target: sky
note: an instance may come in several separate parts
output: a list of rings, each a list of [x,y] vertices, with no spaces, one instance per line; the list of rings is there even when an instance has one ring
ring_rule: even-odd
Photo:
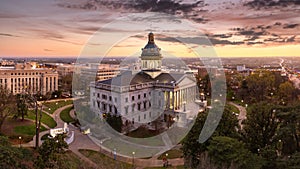
[[[147,34],[152,31],[155,35],[155,41],[165,54],[180,57],[192,57],[196,55],[206,56],[213,55],[224,57],[245,57],[300,56],[300,0],[201,0],[197,1],[191,0],[84,0],[22,0],[0,0],[0,57],[13,56],[31,57],[44,56],[74,57],[82,55],[97,56],[101,55],[110,56],[121,56],[138,55],[147,42]]]

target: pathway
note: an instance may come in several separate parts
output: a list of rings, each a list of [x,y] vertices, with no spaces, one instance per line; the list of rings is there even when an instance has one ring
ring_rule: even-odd
[[[239,112],[238,121],[239,119],[239,124],[241,127],[242,130],[243,126],[242,121],[246,119],[247,112],[245,107],[239,105],[233,102],[230,102],[228,103],[238,108]]]
[[[88,158],[83,155],[79,152],[79,149],[87,149],[96,151],[100,150],[100,147],[88,136],[81,133],[78,128],[71,125],[67,126],[69,127],[70,131],[74,131],[74,141],[69,145],[69,149],[78,156],[78,157],[97,169],[105,169],[101,166],[99,166],[92,161]],[[164,161],[152,158],[150,159],[134,159],[134,165],[138,168],[151,167],[149,166],[155,167],[159,167],[163,166],[163,162]],[[65,106],[60,108],[55,111],[52,115],[52,116],[57,123],[57,128],[63,127],[64,126],[64,122],[60,119],[60,114],[63,110],[72,106],[73,105],[67,105]],[[176,158],[178,159],[168,159],[169,163],[173,166],[183,165],[185,161],[181,158]],[[117,160],[120,161],[132,164],[132,157],[124,156],[119,155],[121,154],[117,154]],[[110,150],[102,146],[101,147],[101,153],[113,158]],[[34,147],[35,143],[35,135],[32,141],[21,146],[29,146]],[[45,134],[49,133],[49,129],[48,131],[41,132],[39,136],[41,138]],[[169,143],[169,142],[168,138],[164,138],[164,142]],[[72,116],[74,115],[74,112],[71,112]],[[40,146],[41,145],[42,141],[39,141]]]

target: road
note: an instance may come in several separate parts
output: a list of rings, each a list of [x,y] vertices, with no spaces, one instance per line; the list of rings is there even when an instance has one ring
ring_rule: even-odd
[[[230,102],[228,103],[238,108],[239,112],[238,118],[239,122],[239,124],[241,127],[242,130],[243,126],[242,121],[246,119],[247,112],[245,107],[239,105],[233,102]]]
[[[282,67],[282,71],[287,74],[288,77],[291,82],[293,82],[294,86],[298,89],[300,89],[300,79],[296,76],[288,72],[286,68],[284,67],[283,62],[284,64],[284,59],[281,59],[281,62],[278,64]]]
[[[69,146],[69,150],[76,154],[79,158],[83,160],[92,166],[96,169],[100,169],[104,168],[103,166],[99,166],[79,152],[80,149],[87,149],[97,151],[101,150],[99,146],[87,135],[82,134],[77,127],[72,126],[74,125],[70,125],[68,126],[70,131],[74,131],[74,140]],[[163,162],[164,161],[152,158],[150,159],[135,159],[135,163],[136,167],[139,166],[139,168],[150,167],[150,166],[154,167],[163,166]],[[60,119],[60,113],[65,109],[73,105],[67,105],[65,106],[60,108],[55,111],[52,115],[52,116],[55,120],[57,123],[57,127],[62,127],[64,126],[64,122]],[[173,165],[174,166],[181,165],[185,164],[183,158],[178,158],[176,159],[169,159],[169,163]],[[128,163],[132,163],[132,157],[122,156],[118,156],[118,161],[122,161]],[[111,151],[106,148],[102,145],[101,149],[103,154],[104,154],[113,158],[111,155]],[[32,147],[35,145],[35,137],[34,135],[33,141],[23,145],[21,146]],[[45,134],[49,133],[49,129],[48,131],[41,132],[39,137],[40,137],[39,145],[40,144],[41,146],[42,140],[41,142],[41,137]],[[72,114],[73,116],[73,111]]]

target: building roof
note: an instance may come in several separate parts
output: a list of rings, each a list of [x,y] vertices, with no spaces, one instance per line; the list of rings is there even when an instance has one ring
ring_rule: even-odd
[[[156,45],[154,39],[154,35],[153,33],[149,33],[148,36],[148,42],[142,50],[141,58],[144,59],[142,58],[150,56],[153,57],[159,57],[159,59],[161,55],[160,52],[161,49]]]
[[[96,85],[99,84],[104,84],[116,86],[126,86],[140,84],[152,82],[166,83],[170,83],[177,82],[186,74],[182,73],[162,73],[156,77],[154,78],[153,78],[144,71],[141,71],[133,75],[131,71],[127,71],[111,79],[100,81],[97,82]]]

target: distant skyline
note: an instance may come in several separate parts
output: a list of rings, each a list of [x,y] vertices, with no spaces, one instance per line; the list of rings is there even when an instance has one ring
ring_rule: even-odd
[[[125,56],[138,55],[141,48],[146,44],[148,31],[153,31],[156,35],[156,43],[166,53],[179,57],[185,56],[189,57],[193,56],[193,52],[175,40],[182,38],[192,46],[200,45],[196,40],[200,34],[195,34],[188,37],[172,36],[165,36],[163,32],[174,31],[183,32],[187,31],[181,27],[175,29],[172,23],[179,25],[188,21],[197,29],[210,40],[212,44],[201,44],[203,55],[210,55],[206,50],[214,50],[219,57],[248,57],[299,56],[300,43],[300,3],[296,0],[290,0],[288,4],[283,0],[202,0],[198,1],[188,0],[179,1],[175,0],[129,0],[125,1],[119,0],[51,0],[47,1],[33,0],[8,0],[0,2],[0,36],[1,40],[0,47],[0,57],[10,57],[14,56],[27,57],[37,57],[41,56],[50,57],[75,57],[81,55],[84,47],[89,48],[90,56],[96,56],[112,42],[112,36],[123,33],[131,36],[120,41],[106,54],[110,56]],[[118,18],[128,16],[128,19],[140,23],[134,27],[124,22],[118,27],[111,28],[107,26]],[[100,29],[101,33],[111,36],[104,36],[95,44],[91,37]],[[166,19],[165,14],[172,15],[173,19]],[[148,17],[148,13],[155,14],[155,17]],[[139,25],[147,25],[149,29],[145,29]]]

